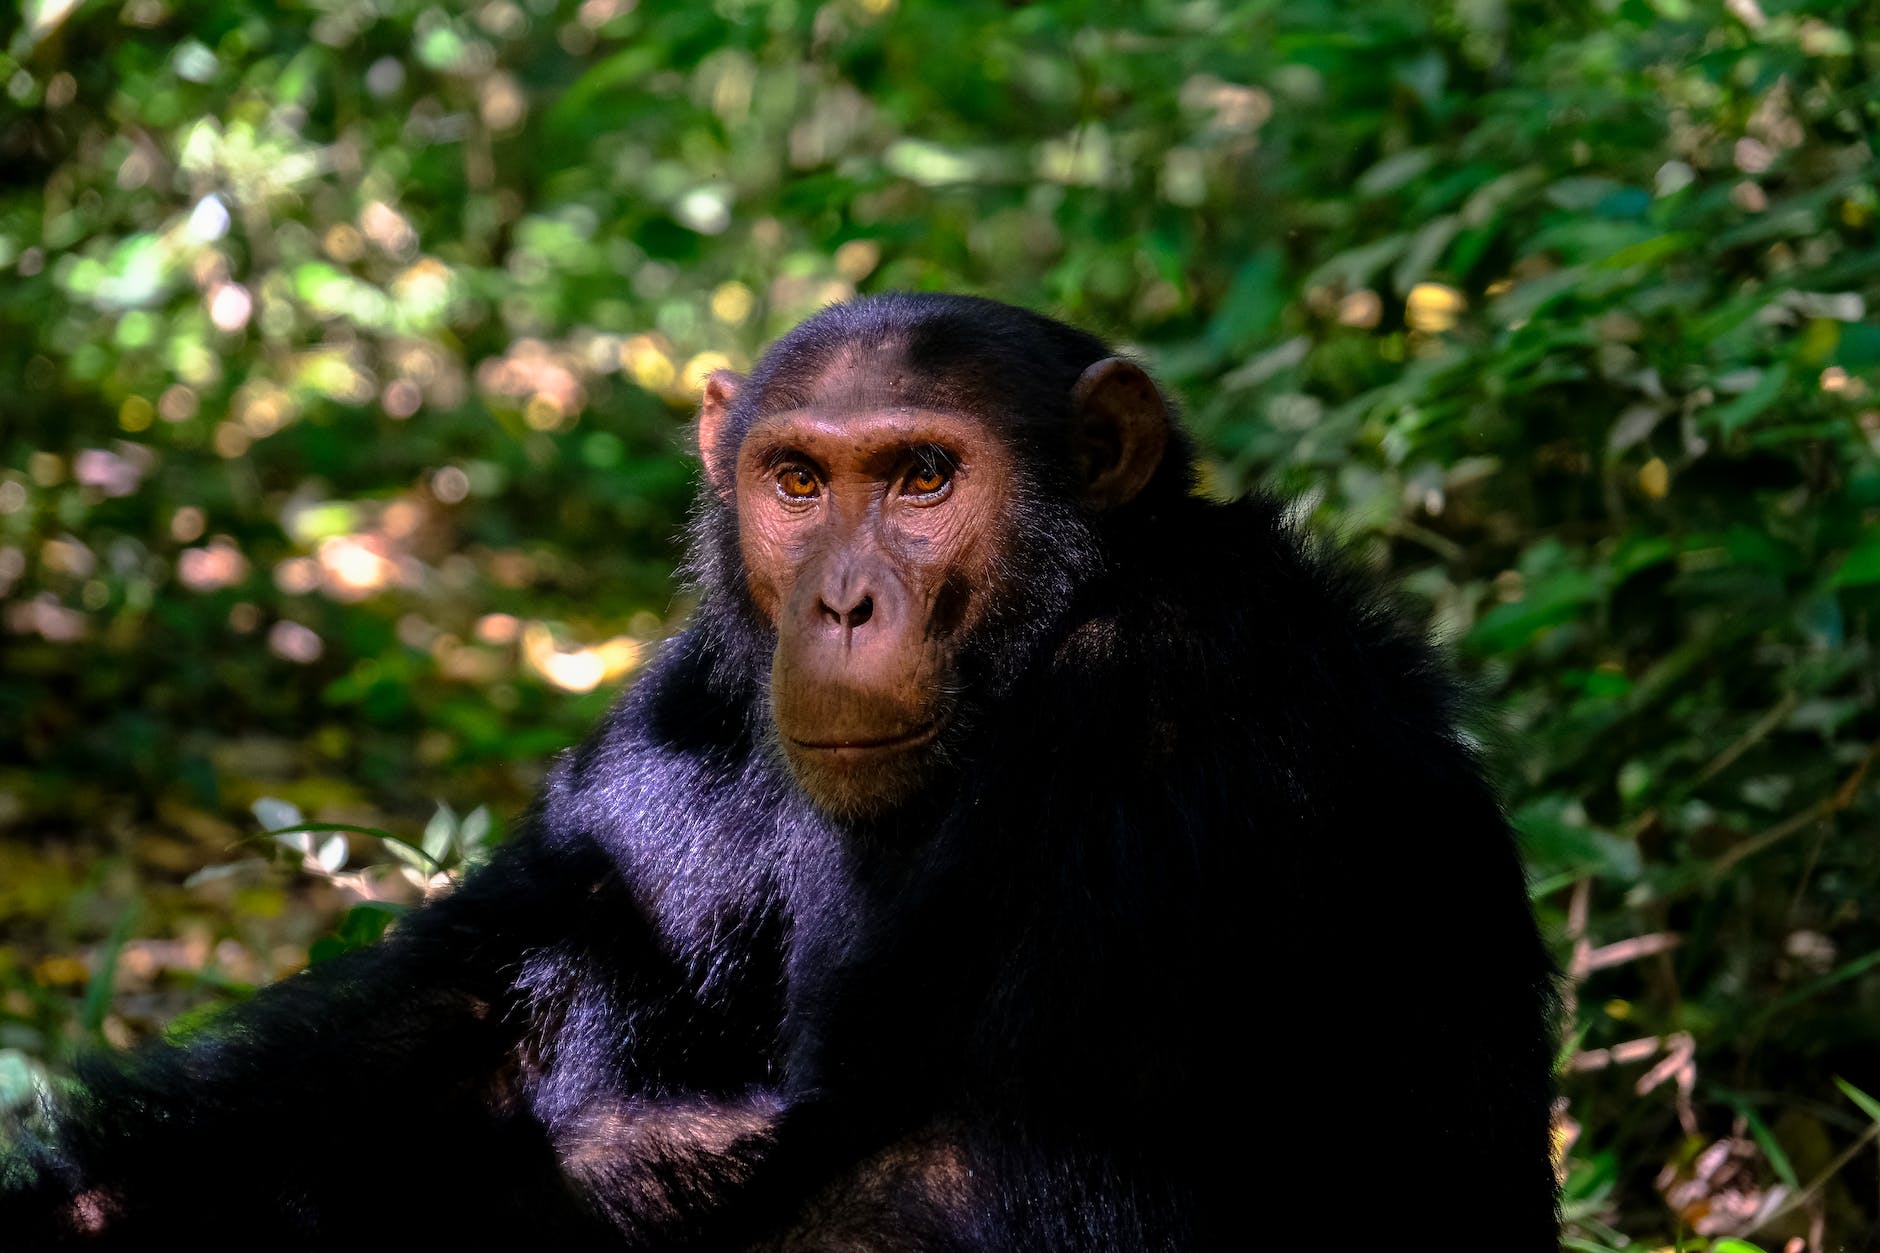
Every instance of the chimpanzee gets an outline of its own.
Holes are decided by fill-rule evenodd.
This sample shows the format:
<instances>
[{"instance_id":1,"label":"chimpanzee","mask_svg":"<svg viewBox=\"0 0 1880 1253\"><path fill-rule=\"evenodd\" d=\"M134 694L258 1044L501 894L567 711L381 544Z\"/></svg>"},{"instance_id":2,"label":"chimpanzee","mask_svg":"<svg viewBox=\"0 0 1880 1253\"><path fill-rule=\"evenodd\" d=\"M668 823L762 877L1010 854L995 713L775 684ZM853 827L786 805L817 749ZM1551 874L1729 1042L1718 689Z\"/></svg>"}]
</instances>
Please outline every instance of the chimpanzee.
<instances>
[{"instance_id":1,"label":"chimpanzee","mask_svg":"<svg viewBox=\"0 0 1880 1253\"><path fill-rule=\"evenodd\" d=\"M1085 332L983 298L893 293L827 308L777 342L748 376L711 375L697 427L705 474L689 567L700 609L587 742L561 760L517 839L454 893L408 917L382 945L289 978L184 1040L98 1063L13 1160L0 1204L0 1238L10 1250L60 1242L326 1249L417 1238L431 1247L1011 1250L1370 1246L1407 1232L1519 1251L1556 1247L1555 1187L1549 1152L1552 981L1508 828L1457 726L1459 691L1421 641L1345 566L1300 536L1270 498L1222 506L1197 497L1191 445L1145 372Z\"/></svg>"}]
</instances>

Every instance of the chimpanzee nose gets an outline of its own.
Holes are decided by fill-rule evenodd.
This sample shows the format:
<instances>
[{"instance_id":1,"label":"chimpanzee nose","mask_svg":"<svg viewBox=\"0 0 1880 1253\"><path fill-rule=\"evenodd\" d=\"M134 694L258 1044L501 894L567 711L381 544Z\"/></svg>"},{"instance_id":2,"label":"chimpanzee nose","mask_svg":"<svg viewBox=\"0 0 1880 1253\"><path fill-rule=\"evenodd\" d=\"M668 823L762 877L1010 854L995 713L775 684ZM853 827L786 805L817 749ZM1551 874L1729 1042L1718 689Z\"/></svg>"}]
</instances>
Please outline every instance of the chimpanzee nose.
<instances>
[{"instance_id":1,"label":"chimpanzee nose","mask_svg":"<svg viewBox=\"0 0 1880 1253\"><path fill-rule=\"evenodd\" d=\"M848 659L844 664L856 660L849 653L876 652L889 646L906 619L904 608L906 593L894 571L875 554L841 554L801 585L806 614L802 624Z\"/></svg>"},{"instance_id":2,"label":"chimpanzee nose","mask_svg":"<svg viewBox=\"0 0 1880 1253\"><path fill-rule=\"evenodd\" d=\"M874 608L873 597L859 586L854 588L826 589L820 599L819 604L820 613L826 620L839 627L847 634L864 625L872 616Z\"/></svg>"}]
</instances>

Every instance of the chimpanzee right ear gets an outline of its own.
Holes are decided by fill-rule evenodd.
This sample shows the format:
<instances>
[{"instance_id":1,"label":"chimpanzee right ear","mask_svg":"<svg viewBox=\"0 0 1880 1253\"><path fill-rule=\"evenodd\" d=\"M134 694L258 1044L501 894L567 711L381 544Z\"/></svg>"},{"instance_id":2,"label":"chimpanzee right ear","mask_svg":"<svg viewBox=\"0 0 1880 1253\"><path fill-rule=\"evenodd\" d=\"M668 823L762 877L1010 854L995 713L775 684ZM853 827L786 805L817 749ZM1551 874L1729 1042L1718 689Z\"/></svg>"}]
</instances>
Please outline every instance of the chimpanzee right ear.
<instances>
[{"instance_id":1,"label":"chimpanzee right ear","mask_svg":"<svg viewBox=\"0 0 1880 1253\"><path fill-rule=\"evenodd\" d=\"M1141 367L1126 359L1111 357L1088 366L1074 385L1072 396L1074 414L1073 451L1085 504L1097 510L1113 509L1135 498L1149 483L1162 461L1170 439L1170 416L1158 389Z\"/></svg>"},{"instance_id":2,"label":"chimpanzee right ear","mask_svg":"<svg viewBox=\"0 0 1880 1253\"><path fill-rule=\"evenodd\" d=\"M729 370L716 370L705 379L697 429L697 438L707 480L722 499L728 500L734 495L736 480L735 465L725 463L725 458L736 450L720 448L720 438L724 431L726 418L744 380L742 376Z\"/></svg>"}]
</instances>

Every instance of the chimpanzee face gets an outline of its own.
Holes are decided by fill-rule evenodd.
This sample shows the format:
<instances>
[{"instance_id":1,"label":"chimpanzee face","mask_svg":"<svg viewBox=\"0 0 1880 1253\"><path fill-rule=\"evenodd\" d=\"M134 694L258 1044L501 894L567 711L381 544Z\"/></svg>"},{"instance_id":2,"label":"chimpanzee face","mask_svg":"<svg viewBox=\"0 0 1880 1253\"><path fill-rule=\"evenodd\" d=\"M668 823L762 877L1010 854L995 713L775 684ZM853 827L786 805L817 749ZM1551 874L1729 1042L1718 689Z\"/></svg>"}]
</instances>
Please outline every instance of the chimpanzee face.
<instances>
[{"instance_id":1,"label":"chimpanzee face","mask_svg":"<svg viewBox=\"0 0 1880 1253\"><path fill-rule=\"evenodd\" d=\"M777 631L771 673L771 709L779 744L797 782L816 805L838 816L861 816L889 810L916 792L940 758L958 690L957 658L994 607L1023 592L1007 585L1014 505L1020 493L1016 450L989 416L904 404L892 363L848 357L820 381L805 403L757 416L734 449L717 447L741 379L722 372L708 380L699 435L714 487L734 503L750 601ZM1082 503L1098 509L1127 501L1150 479L1166 443L1167 415L1146 375L1112 358L1089 368L1072 398L1078 437L1070 441Z\"/></svg>"}]
</instances>

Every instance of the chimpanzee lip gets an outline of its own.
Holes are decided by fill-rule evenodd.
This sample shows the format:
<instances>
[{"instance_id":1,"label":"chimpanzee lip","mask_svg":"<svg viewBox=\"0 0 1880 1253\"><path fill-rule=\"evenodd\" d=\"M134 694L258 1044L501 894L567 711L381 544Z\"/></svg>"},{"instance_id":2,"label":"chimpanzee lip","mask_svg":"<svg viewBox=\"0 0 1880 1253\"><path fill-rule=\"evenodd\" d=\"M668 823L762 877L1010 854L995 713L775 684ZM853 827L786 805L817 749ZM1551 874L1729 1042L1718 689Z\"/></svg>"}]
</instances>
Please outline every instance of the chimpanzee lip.
<instances>
[{"instance_id":1,"label":"chimpanzee lip","mask_svg":"<svg viewBox=\"0 0 1880 1253\"><path fill-rule=\"evenodd\" d=\"M872 751L916 747L931 741L939 730L940 720L936 719L907 732L879 738L861 738L831 741L810 741L791 736L785 737L800 748L823 752Z\"/></svg>"}]
</instances>

